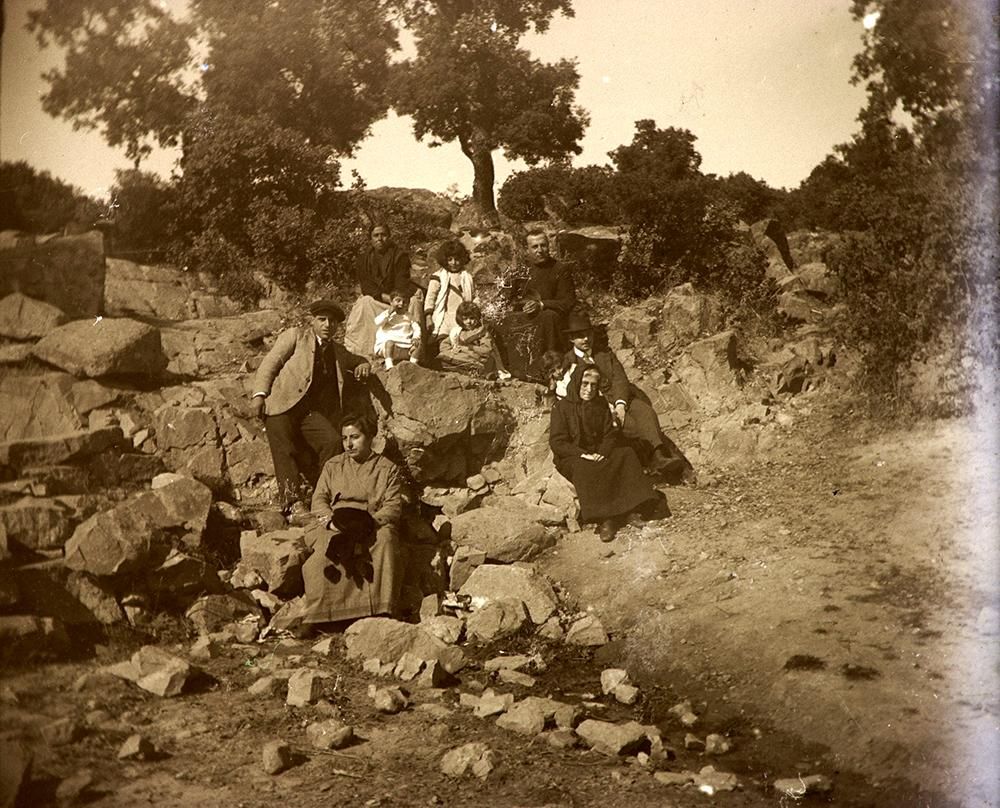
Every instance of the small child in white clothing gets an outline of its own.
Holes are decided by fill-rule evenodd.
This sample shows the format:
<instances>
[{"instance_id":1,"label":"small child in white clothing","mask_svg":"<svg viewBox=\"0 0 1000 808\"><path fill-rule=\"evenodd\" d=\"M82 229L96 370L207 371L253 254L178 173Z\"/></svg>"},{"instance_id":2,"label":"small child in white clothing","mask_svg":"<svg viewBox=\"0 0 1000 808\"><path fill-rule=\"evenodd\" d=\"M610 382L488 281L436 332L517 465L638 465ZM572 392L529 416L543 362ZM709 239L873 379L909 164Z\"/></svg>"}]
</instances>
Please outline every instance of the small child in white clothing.
<instances>
[{"instance_id":1,"label":"small child in white clothing","mask_svg":"<svg viewBox=\"0 0 1000 808\"><path fill-rule=\"evenodd\" d=\"M374 355L384 357L386 369L392 368L396 362L408 360L417 365L421 341L421 326L407 314L410 294L403 290L394 290L390 296L390 308L378 315L375 320L377 328L375 336Z\"/></svg>"}]
</instances>

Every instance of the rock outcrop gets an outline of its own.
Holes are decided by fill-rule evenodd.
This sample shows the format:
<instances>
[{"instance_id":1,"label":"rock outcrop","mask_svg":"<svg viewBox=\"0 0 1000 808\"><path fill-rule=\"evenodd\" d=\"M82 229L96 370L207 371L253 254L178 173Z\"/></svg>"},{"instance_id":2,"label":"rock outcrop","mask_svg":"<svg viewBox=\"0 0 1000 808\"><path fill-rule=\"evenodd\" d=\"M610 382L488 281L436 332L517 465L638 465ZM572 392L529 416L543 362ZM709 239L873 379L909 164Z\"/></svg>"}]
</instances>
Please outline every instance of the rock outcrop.
<instances>
[{"instance_id":1,"label":"rock outcrop","mask_svg":"<svg viewBox=\"0 0 1000 808\"><path fill-rule=\"evenodd\" d=\"M468 476L479 469L489 457L501 456L516 422L495 391L495 385L452 374L440 374L409 363L404 363L390 371L377 373L386 395L377 397L377 407L388 434L394 439L414 476L420 481L465 481Z\"/></svg>"},{"instance_id":2,"label":"rock outcrop","mask_svg":"<svg viewBox=\"0 0 1000 808\"><path fill-rule=\"evenodd\" d=\"M20 292L35 299L51 303L71 318L92 317L102 313L104 304L105 260L103 237L97 230L85 234L47 238L43 240L28 236L9 241L0 248L0 295Z\"/></svg>"}]
</instances>

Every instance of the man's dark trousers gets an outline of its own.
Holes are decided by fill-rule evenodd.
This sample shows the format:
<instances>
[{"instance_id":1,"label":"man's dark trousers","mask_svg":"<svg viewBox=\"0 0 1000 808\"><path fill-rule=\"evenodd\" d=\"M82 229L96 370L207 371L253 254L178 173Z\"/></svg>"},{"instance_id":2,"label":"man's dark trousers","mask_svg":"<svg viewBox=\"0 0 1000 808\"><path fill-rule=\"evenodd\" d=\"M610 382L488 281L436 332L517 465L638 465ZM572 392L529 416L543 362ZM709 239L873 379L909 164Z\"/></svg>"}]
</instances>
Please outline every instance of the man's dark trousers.
<instances>
[{"instance_id":1,"label":"man's dark trousers","mask_svg":"<svg viewBox=\"0 0 1000 808\"><path fill-rule=\"evenodd\" d=\"M316 454L318 460L317 473L329 459L342 451L342 441L339 425L341 410L336 363L331 350L316 350L312 382L308 391L301 401L284 413L267 417L265 423L267 436L273 460L281 507L286 508L299 499L314 480L304 480L296 456L297 439L301 438Z\"/></svg>"}]
</instances>

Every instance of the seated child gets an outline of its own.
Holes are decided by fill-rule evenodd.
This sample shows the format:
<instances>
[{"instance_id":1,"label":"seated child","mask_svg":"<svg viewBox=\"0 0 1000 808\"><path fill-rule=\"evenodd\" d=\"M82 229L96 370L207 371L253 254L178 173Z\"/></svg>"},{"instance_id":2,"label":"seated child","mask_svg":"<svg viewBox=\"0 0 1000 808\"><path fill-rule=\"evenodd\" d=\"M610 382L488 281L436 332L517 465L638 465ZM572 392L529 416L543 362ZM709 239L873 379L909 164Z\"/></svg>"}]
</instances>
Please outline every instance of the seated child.
<instances>
[{"instance_id":1,"label":"seated child","mask_svg":"<svg viewBox=\"0 0 1000 808\"><path fill-rule=\"evenodd\" d=\"M482 375L487 376L493 373L501 380L508 380L511 376L505 369L497 347L488 328L483 322L482 310L475 302L464 301L458 307L455 314L456 324L450 331L446 340L442 342L439 353L439 358L443 369L456 371L470 375Z\"/></svg>"},{"instance_id":2,"label":"seated child","mask_svg":"<svg viewBox=\"0 0 1000 808\"><path fill-rule=\"evenodd\" d=\"M390 295L390 308L378 315L374 321L377 327L375 335L374 354L385 358L385 368L392 368L396 362L408 360L414 364L418 363L421 338L421 326L411 318L407 311L410 295L402 290L395 290Z\"/></svg>"}]
</instances>

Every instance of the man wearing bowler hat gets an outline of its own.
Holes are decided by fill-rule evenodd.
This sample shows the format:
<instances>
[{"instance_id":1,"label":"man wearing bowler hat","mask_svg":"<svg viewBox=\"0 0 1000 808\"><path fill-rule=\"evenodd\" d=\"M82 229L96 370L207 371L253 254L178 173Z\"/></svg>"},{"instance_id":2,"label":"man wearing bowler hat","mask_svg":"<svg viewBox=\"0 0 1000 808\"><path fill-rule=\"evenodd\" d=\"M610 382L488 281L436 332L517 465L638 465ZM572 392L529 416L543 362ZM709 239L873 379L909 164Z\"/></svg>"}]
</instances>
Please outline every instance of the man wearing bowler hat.
<instances>
[{"instance_id":1,"label":"man wearing bowler hat","mask_svg":"<svg viewBox=\"0 0 1000 808\"><path fill-rule=\"evenodd\" d=\"M620 361L610 349L596 349L592 324L585 315L574 312L567 319L566 335L573 347L564 357L563 367L569 368L572 376L581 375L588 365L596 366L601 372L601 393L613 406L615 419L622 429L623 436L634 444L638 454L646 467L662 475L669 482L674 483L694 478L691 465L672 441L663 434L655 411L643 392L630 382Z\"/></svg>"},{"instance_id":2,"label":"man wearing bowler hat","mask_svg":"<svg viewBox=\"0 0 1000 808\"><path fill-rule=\"evenodd\" d=\"M334 302L323 298L307 307L310 318L307 325L290 328L281 333L261 363L255 375L252 396L252 412L263 419L274 466L281 506L287 515L300 516L308 512L300 465L296 458L296 446L303 441L317 454L319 470L332 457L342 450L339 423L343 414L354 404L363 408L366 404L362 382L372 370L365 359L350 352L333 338L335 330L344 320L344 311Z\"/></svg>"}]
</instances>

